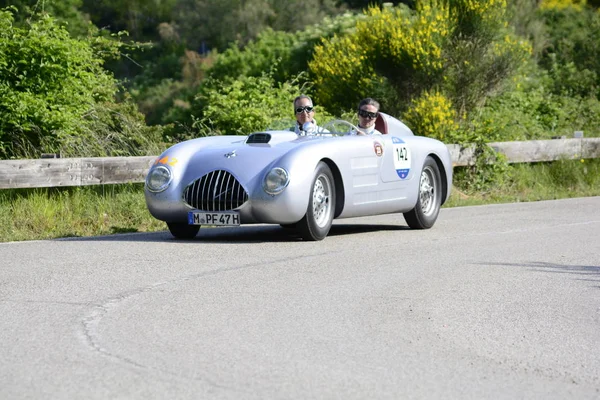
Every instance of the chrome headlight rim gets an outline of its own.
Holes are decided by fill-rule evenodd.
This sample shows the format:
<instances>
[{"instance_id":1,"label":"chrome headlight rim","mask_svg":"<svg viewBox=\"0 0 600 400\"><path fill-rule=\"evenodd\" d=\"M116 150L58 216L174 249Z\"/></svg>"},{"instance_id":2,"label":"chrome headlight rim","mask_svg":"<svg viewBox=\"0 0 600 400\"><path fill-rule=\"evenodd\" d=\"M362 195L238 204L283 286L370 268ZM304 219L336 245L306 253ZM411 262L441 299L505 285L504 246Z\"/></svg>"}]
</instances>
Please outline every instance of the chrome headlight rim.
<instances>
[{"instance_id":1,"label":"chrome headlight rim","mask_svg":"<svg viewBox=\"0 0 600 400\"><path fill-rule=\"evenodd\" d=\"M173 175L170 169L165 166L161 165L152 168L148 174L146 178L146 188L151 192L155 193L159 193L167 189L171 183L173 179ZM153 178L159 173L164 173L163 180L166 175L166 179L160 185L156 186L151 183Z\"/></svg>"},{"instance_id":2,"label":"chrome headlight rim","mask_svg":"<svg viewBox=\"0 0 600 400\"><path fill-rule=\"evenodd\" d=\"M277 195L283 192L288 185L290 180L288 171L281 167L275 167L268 171L263 180L263 189L267 194L272 195Z\"/></svg>"}]
</instances>

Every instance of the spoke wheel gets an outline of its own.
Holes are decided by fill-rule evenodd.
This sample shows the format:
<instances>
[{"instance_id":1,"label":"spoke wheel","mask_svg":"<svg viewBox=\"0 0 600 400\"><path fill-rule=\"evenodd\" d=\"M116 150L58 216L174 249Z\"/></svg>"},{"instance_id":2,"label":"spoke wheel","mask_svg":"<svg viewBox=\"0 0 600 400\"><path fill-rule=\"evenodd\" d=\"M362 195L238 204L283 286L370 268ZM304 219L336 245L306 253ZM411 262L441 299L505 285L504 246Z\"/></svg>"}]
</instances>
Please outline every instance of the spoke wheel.
<instances>
[{"instance_id":1,"label":"spoke wheel","mask_svg":"<svg viewBox=\"0 0 600 400\"><path fill-rule=\"evenodd\" d=\"M437 192L435 189L435 174L431 166L426 166L423 171L421 175L420 181L419 200L421 205L422 211L425 216L431 216L435 209L435 203Z\"/></svg>"},{"instance_id":2,"label":"spoke wheel","mask_svg":"<svg viewBox=\"0 0 600 400\"><path fill-rule=\"evenodd\" d=\"M329 167L325 163L320 162L315 171L315 176L312 182L307 211L303 219L298 222L297 227L303 239L306 240L315 241L324 239L328 234L332 224L335 204L335 189L333 176Z\"/></svg>"},{"instance_id":3,"label":"spoke wheel","mask_svg":"<svg viewBox=\"0 0 600 400\"><path fill-rule=\"evenodd\" d=\"M441 205L441 191L442 187L441 182L441 176L438 165L432 158L428 156L425 161L420 177L418 197L417 203L414 209L404 214L405 219L408 225L414 229L427 229L432 227L437 219Z\"/></svg>"}]
</instances>

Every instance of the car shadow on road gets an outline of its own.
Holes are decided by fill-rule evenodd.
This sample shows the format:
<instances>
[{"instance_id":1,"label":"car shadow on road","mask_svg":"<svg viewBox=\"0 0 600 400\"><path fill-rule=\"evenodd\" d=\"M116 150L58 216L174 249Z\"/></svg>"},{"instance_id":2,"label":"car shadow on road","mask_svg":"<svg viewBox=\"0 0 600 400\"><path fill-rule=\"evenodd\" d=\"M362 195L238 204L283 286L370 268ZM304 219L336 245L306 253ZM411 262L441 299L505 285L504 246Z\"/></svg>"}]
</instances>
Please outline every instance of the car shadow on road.
<instances>
[{"instance_id":1,"label":"car shadow on road","mask_svg":"<svg viewBox=\"0 0 600 400\"><path fill-rule=\"evenodd\" d=\"M328 236L339 236L357 234L372 232L394 231L398 231L411 230L408 226L397 225L367 224L337 224L332 226Z\"/></svg>"},{"instance_id":2,"label":"car shadow on road","mask_svg":"<svg viewBox=\"0 0 600 400\"><path fill-rule=\"evenodd\" d=\"M509 263L494 263L494 265L499 265L519 267L526 267L536 271L550 273L565 274L581 276L581 278L575 278L577 280L593 282L599 285L593 287L600 288L600 266L586 265L568 265L555 263L541 262L531 262L523 264Z\"/></svg>"},{"instance_id":3,"label":"car shadow on road","mask_svg":"<svg viewBox=\"0 0 600 400\"><path fill-rule=\"evenodd\" d=\"M246 225L238 227L202 227L195 238L188 240L175 239L168 231L141 233L127 233L93 237L73 237L57 239L63 241L113 241L136 242L167 242L188 243L199 242L222 243L242 243L283 242L302 242L301 238L295 229L285 228L278 225ZM373 232L410 230L408 226L373 224L338 224L333 225L329 233L328 237L346 236Z\"/></svg>"}]
</instances>

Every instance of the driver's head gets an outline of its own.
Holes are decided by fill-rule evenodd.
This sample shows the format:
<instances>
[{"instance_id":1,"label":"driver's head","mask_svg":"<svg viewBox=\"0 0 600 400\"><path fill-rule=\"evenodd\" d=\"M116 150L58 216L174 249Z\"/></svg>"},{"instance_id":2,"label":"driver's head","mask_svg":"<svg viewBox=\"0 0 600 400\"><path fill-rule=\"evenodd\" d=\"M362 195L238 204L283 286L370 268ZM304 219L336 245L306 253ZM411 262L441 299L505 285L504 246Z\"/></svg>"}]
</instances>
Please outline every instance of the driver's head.
<instances>
[{"instance_id":1,"label":"driver's head","mask_svg":"<svg viewBox=\"0 0 600 400\"><path fill-rule=\"evenodd\" d=\"M361 100L359 104L358 108L359 128L370 128L374 126L379 110L380 106L379 102L371 98L366 98Z\"/></svg>"},{"instance_id":2,"label":"driver's head","mask_svg":"<svg viewBox=\"0 0 600 400\"><path fill-rule=\"evenodd\" d=\"M304 95L300 95L294 99L294 110L297 122L301 126L306 122L312 122L314 117L314 109L312 99L308 96Z\"/></svg>"}]
</instances>

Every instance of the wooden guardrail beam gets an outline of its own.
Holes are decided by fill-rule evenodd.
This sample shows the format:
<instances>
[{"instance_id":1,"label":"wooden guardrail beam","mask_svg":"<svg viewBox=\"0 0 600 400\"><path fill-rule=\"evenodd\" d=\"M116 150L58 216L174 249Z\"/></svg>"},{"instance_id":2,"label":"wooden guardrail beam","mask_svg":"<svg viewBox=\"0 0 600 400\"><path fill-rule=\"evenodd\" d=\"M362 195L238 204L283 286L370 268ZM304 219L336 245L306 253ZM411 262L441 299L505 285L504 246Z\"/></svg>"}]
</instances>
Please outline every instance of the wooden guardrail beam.
<instances>
[{"instance_id":1,"label":"wooden guardrail beam","mask_svg":"<svg viewBox=\"0 0 600 400\"><path fill-rule=\"evenodd\" d=\"M488 143L494 150L505 155L510 163L552 161L564 158L571 159L600 158L600 138L582 138L580 139L564 139L542 140L536 140L524 142L510 142Z\"/></svg>"},{"instance_id":2,"label":"wooden guardrail beam","mask_svg":"<svg viewBox=\"0 0 600 400\"><path fill-rule=\"evenodd\" d=\"M0 189L20 188L56 187L130 183L143 182L149 168L156 159L155 155L140 157L69 158L26 160L0 160ZM560 139L519 142L500 142L487 144L496 151L505 155L509 163L534 162L541 162L568 159L600 158L600 138L578 138L576 139ZM449 148L454 166L466 166L474 162L472 146L462 146L450 143Z\"/></svg>"},{"instance_id":3,"label":"wooden guardrail beam","mask_svg":"<svg viewBox=\"0 0 600 400\"><path fill-rule=\"evenodd\" d=\"M492 142L487 144L495 151L504 155L509 163L522 163L554 161L562 159L573 159L600 158L600 138L579 138L575 139L561 139L505 142ZM473 152L474 146L463 146L452 144L448 145L453 161L454 166L465 166L474 162Z\"/></svg>"},{"instance_id":4,"label":"wooden guardrail beam","mask_svg":"<svg viewBox=\"0 0 600 400\"><path fill-rule=\"evenodd\" d=\"M48 187L80 186L106 184L117 184L135 182L143 182L152 163L156 160L156 156L146 156L142 157L135 157L69 158L25 160L12 160L0 161L0 189L7 188L25 188Z\"/></svg>"}]
</instances>

